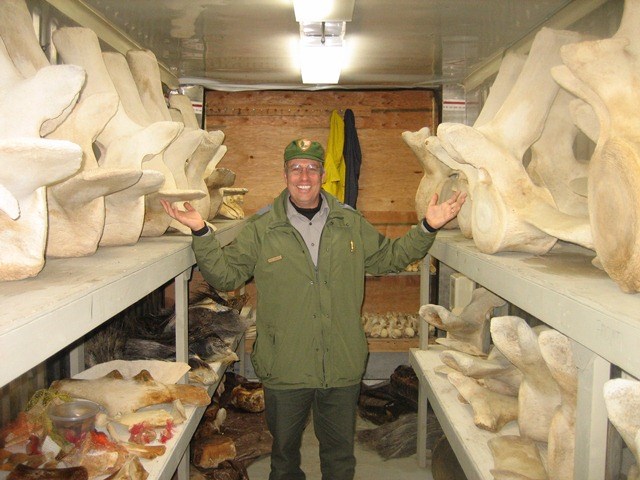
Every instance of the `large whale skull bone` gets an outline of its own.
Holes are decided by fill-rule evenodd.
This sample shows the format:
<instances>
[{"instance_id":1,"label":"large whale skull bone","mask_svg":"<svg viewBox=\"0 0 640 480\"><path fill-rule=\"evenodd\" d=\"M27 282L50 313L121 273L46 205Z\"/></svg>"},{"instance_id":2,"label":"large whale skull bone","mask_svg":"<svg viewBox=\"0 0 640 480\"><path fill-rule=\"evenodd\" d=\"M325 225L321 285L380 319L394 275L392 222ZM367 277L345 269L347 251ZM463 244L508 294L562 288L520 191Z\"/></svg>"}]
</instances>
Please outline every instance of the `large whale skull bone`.
<instances>
[{"instance_id":1,"label":"large whale skull bone","mask_svg":"<svg viewBox=\"0 0 640 480\"><path fill-rule=\"evenodd\" d=\"M461 352L453 350L446 350L440 353L440 359L444 365L450 367L466 376L480 380L483 385L488 389L495 392L516 397L519 389L522 378L522 373L496 348L492 348L486 359Z\"/></svg>"},{"instance_id":2,"label":"large whale skull bone","mask_svg":"<svg viewBox=\"0 0 640 480\"><path fill-rule=\"evenodd\" d=\"M176 179L177 174L181 179L184 174L184 164L187 156L196 148L195 143L199 141L201 136L190 131L185 131L183 124L177 124L180 132L177 138L162 152L149 158L144 163L144 168L161 172L164 176L164 181L157 192L153 192L145 197L145 216L141 236L159 236L165 233L171 222L170 218L161 206L160 199L171 201L189 201L203 197L206 193L188 188L179 188ZM102 57L111 79L118 93L123 107L128 115L140 125L147 126L154 123L141 102L140 96L125 56L118 52L103 52ZM176 157L181 160L175 162Z\"/></svg>"},{"instance_id":3,"label":"large whale skull bone","mask_svg":"<svg viewBox=\"0 0 640 480\"><path fill-rule=\"evenodd\" d=\"M516 398L512 396L500 394L489 390L482 386L474 379L457 372L448 373L448 379L456 388L462 397L471 405L474 415L474 424L480 428L488 431L495 432L499 431L508 423L517 419L518 407L518 402Z\"/></svg>"},{"instance_id":4,"label":"large whale skull bone","mask_svg":"<svg viewBox=\"0 0 640 480\"><path fill-rule=\"evenodd\" d=\"M492 437L488 442L488 444L494 459L494 468L490 470L495 480L546 480L551 477L547 476L542 457L537 444L532 440L520 436L510 435Z\"/></svg>"},{"instance_id":5,"label":"large whale skull bone","mask_svg":"<svg viewBox=\"0 0 640 480\"><path fill-rule=\"evenodd\" d=\"M632 478L636 480L640 477L638 466L640 463L640 445L637 444L640 437L640 417L637 415L640 410L640 382L636 380L619 378L607 381L603 387L605 404L609 419L619 433L636 460L636 464L630 470L628 478Z\"/></svg>"},{"instance_id":6,"label":"large whale skull bone","mask_svg":"<svg viewBox=\"0 0 640 480\"><path fill-rule=\"evenodd\" d=\"M550 424L556 408L561 402L561 394L557 382L552 376L548 367L542 356L538 342L538 332L546 327L533 329L520 317L512 316L494 317L491 321L491 333L495 346L522 372L523 376L518 395L519 408L518 421L521 435L543 443L548 441Z\"/></svg>"},{"instance_id":7,"label":"large whale skull bone","mask_svg":"<svg viewBox=\"0 0 640 480\"><path fill-rule=\"evenodd\" d=\"M92 146L97 136L118 109L118 97L112 93L99 93L82 97L66 117L42 126L47 138L68 140L81 146L83 153L82 167L74 176L47 189L47 195L49 222L46 255L62 257L89 255L95 252L103 232L105 213L104 196L131 186L140 178L141 172L136 169L109 169L98 165ZM31 16L23 0L9 0L0 4L0 35L6 43L12 60L23 76L33 76L39 71L49 67L49 63L43 52L35 33Z\"/></svg>"},{"instance_id":8,"label":"large whale skull bone","mask_svg":"<svg viewBox=\"0 0 640 480\"><path fill-rule=\"evenodd\" d=\"M575 430L578 370L573 358L571 342L566 336L554 330L547 330L540 333L538 341L542 356L559 387L562 401L555 411L550 425L548 441L547 470L550 478L567 479L574 478Z\"/></svg>"},{"instance_id":9,"label":"large whale skull bone","mask_svg":"<svg viewBox=\"0 0 640 480\"><path fill-rule=\"evenodd\" d=\"M95 145L100 150L99 165L109 168L123 168L141 170L143 161L147 160L165 150L181 131L181 126L173 122L155 122L147 126L140 125L129 117L119 101L116 113L107 123L96 139ZM94 32L86 28L60 28L53 33L53 40L60 56L65 63L84 66L89 78L81 95L86 96L98 93L118 94L110 77L103 59L98 39ZM150 183L143 188L138 187L129 192L125 189L107 196L105 200L105 228L99 245L133 244L139 239L144 221L144 195L132 203L131 192L148 192ZM156 178L157 172L148 176ZM121 194L124 198L118 199Z\"/></svg>"},{"instance_id":10,"label":"large whale skull bone","mask_svg":"<svg viewBox=\"0 0 640 480\"><path fill-rule=\"evenodd\" d=\"M609 39L583 42L563 48L561 52L563 61L573 76L567 75L566 71L559 71L573 81L567 81L568 88L575 88L574 93L590 103L598 117L600 125L598 139L590 163L588 190L589 211L595 249L600 263L609 276L626 292L640 291L640 223L637 218L640 199L638 192L640 185L640 174L638 169L640 141L638 130L640 126L640 117L636 107L640 98L635 86L640 81L638 58L640 44L636 27L640 19L640 4L636 1L626 1L619 30Z\"/></svg>"},{"instance_id":11,"label":"large whale skull bone","mask_svg":"<svg viewBox=\"0 0 640 480\"><path fill-rule=\"evenodd\" d=\"M504 300L485 289L481 287L473 291L470 303L461 310L459 314L450 311L440 305L428 304L422 306L419 311L419 315L429 323L440 329L447 331L447 338L466 343L485 353L488 345L489 319L494 309L505 304Z\"/></svg>"},{"instance_id":12,"label":"large whale skull bone","mask_svg":"<svg viewBox=\"0 0 640 480\"><path fill-rule=\"evenodd\" d=\"M2 210L0 216L0 280L17 280L35 276L41 271L45 264L44 255L48 224L47 219L46 186L67 178L80 168L82 157L81 147L68 141L25 137L13 139L0 139L0 156L3 166L0 170L0 195ZM12 208L7 212L7 205Z\"/></svg>"},{"instance_id":13,"label":"large whale skull bone","mask_svg":"<svg viewBox=\"0 0 640 480\"><path fill-rule=\"evenodd\" d=\"M549 68L560 63L559 50L562 45L577 41L580 37L576 33L542 28L535 37L526 62L517 80L500 109L490 121L476 128L459 124L443 123L438 128L438 136L444 148L454 160L470 164L479 169L479 181L472 193L473 201L472 227L474 241L480 250L487 253L510 250L545 253L554 245L559 235L566 239L571 238L581 225L557 210L553 197L547 189L535 185L527 173L522 162L525 152L539 137L549 110L559 87L550 75Z\"/></svg>"}]
</instances>

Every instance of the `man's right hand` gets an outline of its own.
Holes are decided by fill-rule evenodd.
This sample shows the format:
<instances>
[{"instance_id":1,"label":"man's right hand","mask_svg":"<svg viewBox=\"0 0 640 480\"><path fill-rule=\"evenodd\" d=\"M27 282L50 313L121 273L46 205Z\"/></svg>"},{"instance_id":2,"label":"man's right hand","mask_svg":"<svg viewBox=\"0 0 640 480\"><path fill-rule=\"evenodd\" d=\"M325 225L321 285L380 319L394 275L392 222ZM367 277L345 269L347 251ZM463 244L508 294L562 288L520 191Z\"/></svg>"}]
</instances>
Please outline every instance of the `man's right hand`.
<instances>
[{"instance_id":1,"label":"man's right hand","mask_svg":"<svg viewBox=\"0 0 640 480\"><path fill-rule=\"evenodd\" d=\"M201 216L192 206L188 201L184 203L185 210L180 210L174 207L170 202L161 199L160 201L164 209L169 216L191 229L193 231L198 231L205 227L205 222Z\"/></svg>"}]
</instances>

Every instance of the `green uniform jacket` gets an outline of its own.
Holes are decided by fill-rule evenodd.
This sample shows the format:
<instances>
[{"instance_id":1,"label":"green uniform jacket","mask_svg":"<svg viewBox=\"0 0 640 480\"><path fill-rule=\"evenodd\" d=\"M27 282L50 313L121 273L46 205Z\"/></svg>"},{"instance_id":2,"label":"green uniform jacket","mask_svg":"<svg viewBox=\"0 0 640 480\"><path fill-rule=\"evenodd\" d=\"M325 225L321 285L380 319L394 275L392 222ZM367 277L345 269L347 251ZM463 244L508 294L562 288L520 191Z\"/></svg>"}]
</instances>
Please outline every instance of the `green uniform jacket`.
<instances>
[{"instance_id":1,"label":"green uniform jacket","mask_svg":"<svg viewBox=\"0 0 640 480\"><path fill-rule=\"evenodd\" d=\"M271 208L250 218L235 240L223 249L213 235L193 237L193 247L199 267L205 279L216 289L226 292L237 288L253 276L257 287L256 338L252 355L252 361L257 377L268 387L276 389L343 387L359 383L365 371L368 349L360 317L363 300L365 273L380 274L400 271L410 263L425 256L435 237L418 226L399 239L386 239L357 211L340 203L332 195L325 194L330 210L321 236L317 269L301 236L288 220L286 212L289 191L285 190L275 200Z\"/></svg>"}]
</instances>

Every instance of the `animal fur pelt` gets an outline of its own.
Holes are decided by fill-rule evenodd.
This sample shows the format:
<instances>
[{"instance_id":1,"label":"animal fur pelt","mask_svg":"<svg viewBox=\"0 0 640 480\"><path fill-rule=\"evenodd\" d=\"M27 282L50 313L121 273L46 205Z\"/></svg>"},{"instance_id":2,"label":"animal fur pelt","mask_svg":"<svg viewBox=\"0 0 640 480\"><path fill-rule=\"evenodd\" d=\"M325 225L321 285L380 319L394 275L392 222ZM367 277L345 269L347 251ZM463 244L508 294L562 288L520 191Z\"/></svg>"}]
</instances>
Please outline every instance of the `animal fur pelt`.
<instances>
[{"instance_id":1,"label":"animal fur pelt","mask_svg":"<svg viewBox=\"0 0 640 480\"><path fill-rule=\"evenodd\" d=\"M389 381L382 382L373 386L362 384L358 404L358 411L361 417L378 425L397 420L400 415L418 411L418 378L410 365L399 365L390 377Z\"/></svg>"},{"instance_id":2,"label":"animal fur pelt","mask_svg":"<svg viewBox=\"0 0 640 480\"><path fill-rule=\"evenodd\" d=\"M417 414L413 413L403 415L394 422L388 423L372 429L359 430L356 435L357 440L365 447L378 453L383 459L400 458L407 457L415 453L416 449L417 433Z\"/></svg>"},{"instance_id":3,"label":"animal fur pelt","mask_svg":"<svg viewBox=\"0 0 640 480\"><path fill-rule=\"evenodd\" d=\"M134 316L130 315L118 319L92 337L87 344L87 362L90 366L107 361L118 359L134 360L139 359L164 359L175 358L175 314L173 310L164 309L156 313ZM233 342L238 335L246 330L251 321L239 315L238 311L209 298L199 303L190 306L188 311L189 321L189 351L192 365L213 362L231 363L239 359L231 349Z\"/></svg>"}]
</instances>

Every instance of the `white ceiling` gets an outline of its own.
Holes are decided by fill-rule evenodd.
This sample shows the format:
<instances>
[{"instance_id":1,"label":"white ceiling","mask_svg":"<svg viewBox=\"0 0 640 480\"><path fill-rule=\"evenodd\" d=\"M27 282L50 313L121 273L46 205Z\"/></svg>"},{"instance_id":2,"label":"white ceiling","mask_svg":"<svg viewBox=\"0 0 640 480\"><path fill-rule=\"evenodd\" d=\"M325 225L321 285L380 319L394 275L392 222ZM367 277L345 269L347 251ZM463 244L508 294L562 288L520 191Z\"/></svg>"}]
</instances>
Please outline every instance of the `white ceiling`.
<instances>
[{"instance_id":1,"label":"white ceiling","mask_svg":"<svg viewBox=\"0 0 640 480\"><path fill-rule=\"evenodd\" d=\"M353 19L347 23L345 39L350 51L350 64L341 71L340 87L391 87L434 86L446 83L462 83L474 70L500 57L505 49L538 31L542 24L577 6L587 5L592 11L606 0L355 0ZM198 83L210 88L257 86L275 88L302 88L296 53L299 26L296 22L291 0L79 0L96 11L140 46L152 50L162 65L183 83ZM46 0L54 6L62 1Z\"/></svg>"}]
</instances>

